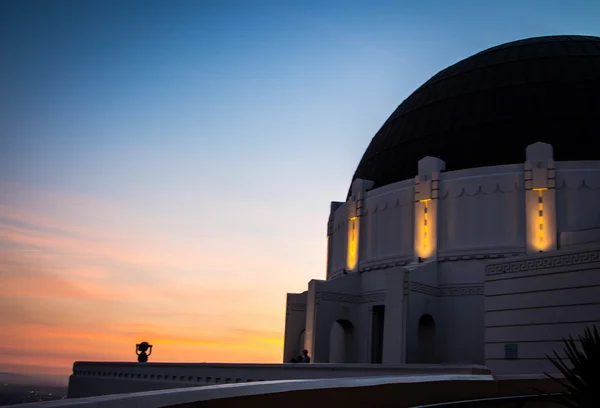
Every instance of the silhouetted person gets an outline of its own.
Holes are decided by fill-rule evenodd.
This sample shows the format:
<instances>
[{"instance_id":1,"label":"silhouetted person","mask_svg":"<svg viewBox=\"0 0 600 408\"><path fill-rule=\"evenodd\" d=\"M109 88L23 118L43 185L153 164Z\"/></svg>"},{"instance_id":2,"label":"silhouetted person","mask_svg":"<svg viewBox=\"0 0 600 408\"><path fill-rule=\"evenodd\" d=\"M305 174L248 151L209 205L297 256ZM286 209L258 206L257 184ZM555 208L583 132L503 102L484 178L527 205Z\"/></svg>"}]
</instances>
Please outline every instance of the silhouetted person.
<instances>
[{"instance_id":1,"label":"silhouetted person","mask_svg":"<svg viewBox=\"0 0 600 408\"><path fill-rule=\"evenodd\" d=\"M301 360L298 362L303 363L310 363L311 360L309 355L308 354L308 350L304 349L302 353Z\"/></svg>"},{"instance_id":2,"label":"silhouetted person","mask_svg":"<svg viewBox=\"0 0 600 408\"><path fill-rule=\"evenodd\" d=\"M152 349L152 345L151 345L146 342L142 342L142 343L136 345L136 353L138 357L138 362L141 363L145 363L148 361L148 357L151 355ZM150 351L147 354L146 351Z\"/></svg>"},{"instance_id":3,"label":"silhouetted person","mask_svg":"<svg viewBox=\"0 0 600 408\"><path fill-rule=\"evenodd\" d=\"M138 355L138 362L142 363L146 363L148 360L148 354L147 354L144 352L140 352Z\"/></svg>"}]
</instances>

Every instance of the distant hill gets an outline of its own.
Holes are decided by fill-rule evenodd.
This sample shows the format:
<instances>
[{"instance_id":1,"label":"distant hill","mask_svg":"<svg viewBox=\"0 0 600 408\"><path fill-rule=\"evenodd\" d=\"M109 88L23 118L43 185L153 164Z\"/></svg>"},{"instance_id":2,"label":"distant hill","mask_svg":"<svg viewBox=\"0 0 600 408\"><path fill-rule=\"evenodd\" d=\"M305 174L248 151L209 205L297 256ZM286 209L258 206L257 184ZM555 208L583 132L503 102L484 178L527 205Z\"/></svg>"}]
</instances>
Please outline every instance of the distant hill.
<instances>
[{"instance_id":1,"label":"distant hill","mask_svg":"<svg viewBox=\"0 0 600 408\"><path fill-rule=\"evenodd\" d=\"M0 372L0 383L5 383L17 385L40 385L63 386L68 386L68 376L60 375L50 375L42 374L38 375L32 374L31 375L25 374L6 372Z\"/></svg>"}]
</instances>

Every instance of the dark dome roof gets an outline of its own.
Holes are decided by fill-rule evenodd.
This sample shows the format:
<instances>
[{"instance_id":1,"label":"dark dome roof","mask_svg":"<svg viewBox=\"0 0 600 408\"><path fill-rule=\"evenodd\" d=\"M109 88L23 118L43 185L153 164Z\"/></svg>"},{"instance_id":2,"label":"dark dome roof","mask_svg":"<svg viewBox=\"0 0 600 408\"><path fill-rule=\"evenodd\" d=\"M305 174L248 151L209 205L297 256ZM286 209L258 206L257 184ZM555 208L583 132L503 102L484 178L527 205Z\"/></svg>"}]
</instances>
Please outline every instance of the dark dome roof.
<instances>
[{"instance_id":1,"label":"dark dome roof","mask_svg":"<svg viewBox=\"0 0 600 408\"><path fill-rule=\"evenodd\" d=\"M439 72L414 92L399 106L373 138L362 158L353 177L374 181L377 187L414 177L417 173L417 162L425 156L434 156L446 161L446 171L477 167L524 162L526 145L541 141L552 144L556 160L585 160L600 159L600 150L591 145L600 135L600 38L581 36L550 36L521 40L494 47L478 53Z\"/></svg>"}]
</instances>

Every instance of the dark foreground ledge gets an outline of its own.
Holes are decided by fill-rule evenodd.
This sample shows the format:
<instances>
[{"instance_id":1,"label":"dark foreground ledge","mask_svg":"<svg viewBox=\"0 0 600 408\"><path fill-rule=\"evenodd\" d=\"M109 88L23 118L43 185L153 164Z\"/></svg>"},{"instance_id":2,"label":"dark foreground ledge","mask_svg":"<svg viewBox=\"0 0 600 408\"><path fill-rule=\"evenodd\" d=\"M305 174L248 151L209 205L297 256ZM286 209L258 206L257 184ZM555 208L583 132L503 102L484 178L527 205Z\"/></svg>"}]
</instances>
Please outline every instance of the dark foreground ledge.
<instances>
[{"instance_id":1,"label":"dark foreground ledge","mask_svg":"<svg viewBox=\"0 0 600 408\"><path fill-rule=\"evenodd\" d=\"M531 395L534 389L539 389L549 392L558 392L556 383L540 376L528 376L495 378L490 375L448 374L414 375L379 377L273 381L239 384L216 385L94 397L30 404L25 407L48 408L54 407L87 408L229 408L266 407L315 408L341 406L345 408L372 407L412 407L445 402L527 395ZM490 406L484 401L479 401L478 407L513 408L515 403L507 399L504 404L497 400ZM539 401L540 405L530 398L532 406L528 403L527 408L542 407L555 407L546 401Z\"/></svg>"}]
</instances>

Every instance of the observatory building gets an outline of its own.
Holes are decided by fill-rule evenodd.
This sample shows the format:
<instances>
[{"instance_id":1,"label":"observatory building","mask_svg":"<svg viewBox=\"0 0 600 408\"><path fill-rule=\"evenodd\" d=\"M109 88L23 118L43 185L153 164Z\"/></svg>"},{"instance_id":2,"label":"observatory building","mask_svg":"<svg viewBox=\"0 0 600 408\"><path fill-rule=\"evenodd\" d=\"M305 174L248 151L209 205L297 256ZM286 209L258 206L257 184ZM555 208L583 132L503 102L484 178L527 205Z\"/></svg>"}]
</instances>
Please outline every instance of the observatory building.
<instances>
[{"instance_id":1,"label":"observatory building","mask_svg":"<svg viewBox=\"0 0 600 408\"><path fill-rule=\"evenodd\" d=\"M556 351L564 357L562 338L581 334L585 327L600 323L600 127L600 37L552 36L518 41L487 49L439 72L403 101L370 142L354 174L344 202L332 202L327 227L327 260L325 280L311 280L305 292L287 294L283 363L290 363L307 349L313 364L254 364L174 363L136 362L75 362L69 385L69 398L104 396L100 403L117 401L115 394L168 389L172 391L123 396L124 404L178 406L218 399L217 406L270 400L274 405L305 405L306 401L358 406L369 403L404 406L487 397L528 396L534 389L553 391L540 384L541 372L557 373L545 357ZM214 385L238 383L236 387L213 388Z\"/></svg>"},{"instance_id":2,"label":"observatory building","mask_svg":"<svg viewBox=\"0 0 600 408\"><path fill-rule=\"evenodd\" d=\"M310 280L306 292L287 294L284 358L286 363L307 349L315 363L454 364L485 364L495 373L539 373L550 367L544 356L562 348L561 337L580 334L586 326L600 321L600 85L600 38L580 36L550 36L517 41L484 50L439 72L403 101L372 139L355 171L345 202L332 202L327 227L326 280Z\"/></svg>"}]
</instances>

